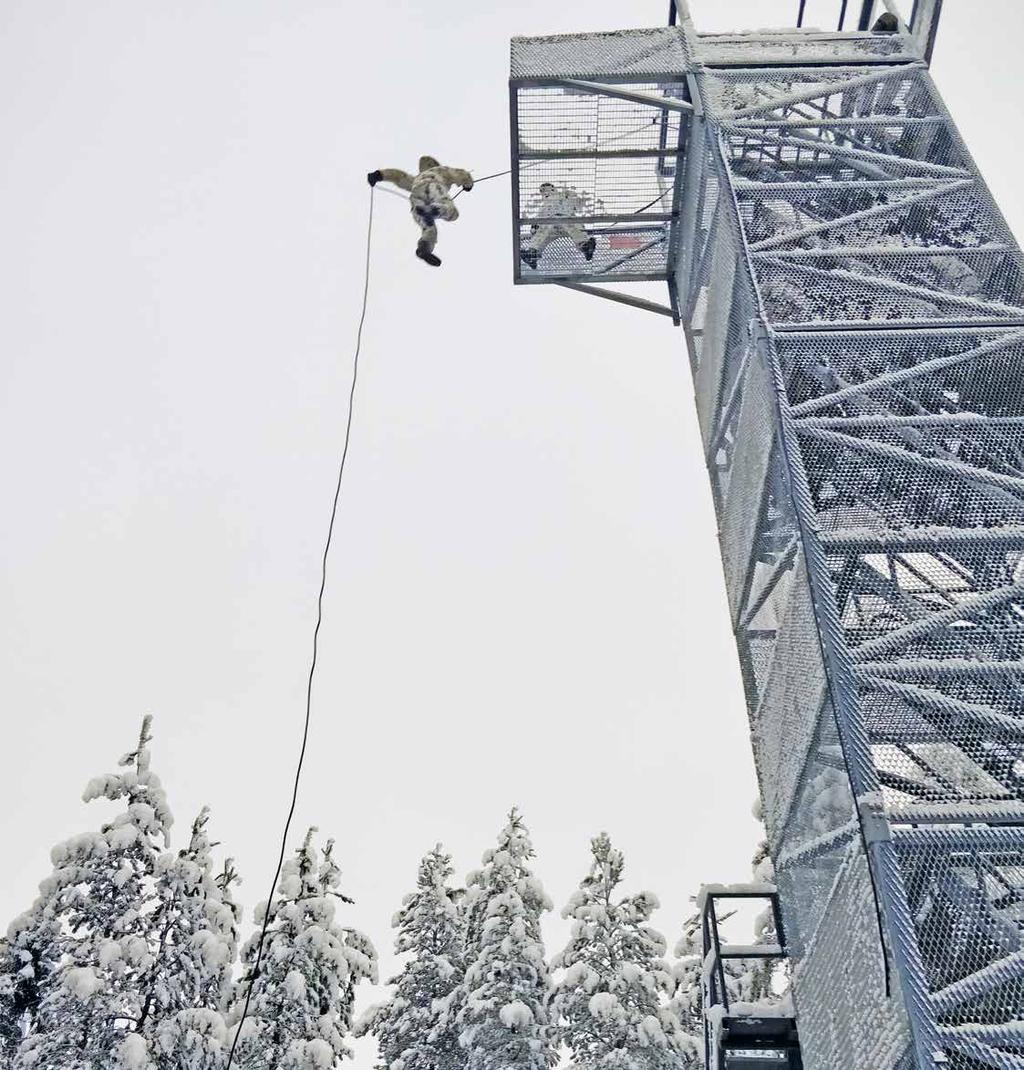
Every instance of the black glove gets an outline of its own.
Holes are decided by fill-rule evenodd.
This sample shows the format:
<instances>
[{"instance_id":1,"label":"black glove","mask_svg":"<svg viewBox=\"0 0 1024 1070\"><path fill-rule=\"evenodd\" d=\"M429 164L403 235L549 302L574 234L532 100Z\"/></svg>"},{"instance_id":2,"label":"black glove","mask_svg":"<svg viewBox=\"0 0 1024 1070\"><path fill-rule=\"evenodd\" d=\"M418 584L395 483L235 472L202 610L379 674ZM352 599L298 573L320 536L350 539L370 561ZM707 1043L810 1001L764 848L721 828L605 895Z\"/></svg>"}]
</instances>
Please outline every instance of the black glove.
<instances>
[{"instance_id":1,"label":"black glove","mask_svg":"<svg viewBox=\"0 0 1024 1070\"><path fill-rule=\"evenodd\" d=\"M378 182L383 180L383 176L381 170L376 170L367 174L367 180L370 186L372 187Z\"/></svg>"},{"instance_id":2,"label":"black glove","mask_svg":"<svg viewBox=\"0 0 1024 1070\"><path fill-rule=\"evenodd\" d=\"M468 184L463 185L462 189L466 192L472 191L474 183L471 178Z\"/></svg>"}]
</instances>

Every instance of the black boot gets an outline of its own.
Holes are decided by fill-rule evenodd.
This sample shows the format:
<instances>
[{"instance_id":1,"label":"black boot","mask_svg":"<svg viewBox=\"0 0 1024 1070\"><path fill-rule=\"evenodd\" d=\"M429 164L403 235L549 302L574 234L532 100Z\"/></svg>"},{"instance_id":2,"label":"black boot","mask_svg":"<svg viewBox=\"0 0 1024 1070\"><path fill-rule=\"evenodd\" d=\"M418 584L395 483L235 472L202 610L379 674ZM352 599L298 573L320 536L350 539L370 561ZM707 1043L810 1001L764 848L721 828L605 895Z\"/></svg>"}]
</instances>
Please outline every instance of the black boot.
<instances>
[{"instance_id":1,"label":"black boot","mask_svg":"<svg viewBox=\"0 0 1024 1070\"><path fill-rule=\"evenodd\" d=\"M586 261L591 261L594 255L596 248L596 240L594 237L590 237L587 241L580 246L580 250L583 254Z\"/></svg>"},{"instance_id":2,"label":"black boot","mask_svg":"<svg viewBox=\"0 0 1024 1070\"><path fill-rule=\"evenodd\" d=\"M416 256L432 266L436 267L440 266L442 262L440 258L435 255L426 240L421 239L417 245L416 252Z\"/></svg>"},{"instance_id":3,"label":"black boot","mask_svg":"<svg viewBox=\"0 0 1024 1070\"><path fill-rule=\"evenodd\" d=\"M536 271L540 255L539 250L527 248L522 250L520 254L520 259L532 269Z\"/></svg>"}]
</instances>

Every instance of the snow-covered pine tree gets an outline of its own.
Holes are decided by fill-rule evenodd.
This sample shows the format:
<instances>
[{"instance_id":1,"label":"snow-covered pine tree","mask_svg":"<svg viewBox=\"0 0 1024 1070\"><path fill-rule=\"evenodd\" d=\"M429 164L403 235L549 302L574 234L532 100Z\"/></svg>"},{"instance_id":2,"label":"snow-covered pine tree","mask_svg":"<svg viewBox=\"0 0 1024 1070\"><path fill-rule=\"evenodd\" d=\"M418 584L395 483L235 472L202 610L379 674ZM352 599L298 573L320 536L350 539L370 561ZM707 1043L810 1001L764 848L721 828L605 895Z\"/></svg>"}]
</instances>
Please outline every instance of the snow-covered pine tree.
<instances>
[{"instance_id":1,"label":"snow-covered pine tree","mask_svg":"<svg viewBox=\"0 0 1024 1070\"><path fill-rule=\"evenodd\" d=\"M30 914L38 932L55 923L59 926L59 963L45 979L32 1032L20 1045L14 1067L68 1070L116 1066L147 1068L151 1065L144 1037L132 1031L141 1018L143 991L141 984L155 960L151 918L152 878L161 852L166 848L172 819L160 781L150 769L151 718L145 717L136 749L119 760L122 771L90 780L82 797L87 802L100 798L126 803L120 813L96 833L85 833L56 846L51 855L55 871L40 884L40 895Z\"/></svg>"},{"instance_id":2,"label":"snow-covered pine tree","mask_svg":"<svg viewBox=\"0 0 1024 1070\"><path fill-rule=\"evenodd\" d=\"M462 1070L465 1058L458 1041L456 1024L443 1014L449 999L463 978L465 970L463 958L463 925L459 907L460 893L450 888L448 882L453 872L450 857L439 844L420 861L416 891L406 895L391 925L398 930L395 946L397 954L412 956L401 971L388 982L396 987L388 1000L366 1013L357 1030L358 1035L372 1033L377 1039L379 1052L378 1067L382 1070L397 1066L404 1070Z\"/></svg>"},{"instance_id":3,"label":"snow-covered pine tree","mask_svg":"<svg viewBox=\"0 0 1024 1070\"><path fill-rule=\"evenodd\" d=\"M237 954L239 911L232 898L231 885L237 878L230 858L218 878L212 873L211 846L206 830L210 812L204 807L194 822L189 845L177 853L166 853L157 861L156 902L152 923L158 941L154 962L143 981L145 996L136 1030L146 1037L156 1066L162 1070L213 1070L225 1064L227 1031L223 1015L231 994L231 974Z\"/></svg>"},{"instance_id":4,"label":"snow-covered pine tree","mask_svg":"<svg viewBox=\"0 0 1024 1070\"><path fill-rule=\"evenodd\" d=\"M310 829L294 858L285 863L273 904L260 904L256 912L256 925L262 925L266 910L270 911L265 945L258 976L253 978L259 943L258 931L246 944L242 956L245 971L231 1020L237 1024L248 985L254 980L249 1015L241 1028L236 1054L237 1064L247 1070L329 1070L350 1052L344 1040L350 1031L355 986L364 979L376 983L376 953L369 939L357 931L340 926L335 919L336 902L353 902L339 892L340 870L332 858L333 840L328 841L318 864L312 840L316 830Z\"/></svg>"},{"instance_id":5,"label":"snow-covered pine tree","mask_svg":"<svg viewBox=\"0 0 1024 1070\"><path fill-rule=\"evenodd\" d=\"M679 1070L692 1045L668 1001L673 979L665 958L665 939L648 924L659 902L649 891L627 896L618 894L624 868L623 854L612 846L609 836L602 832L591 841L591 868L561 914L573 922L569 944L551 965L562 973L556 983L552 1007L562 1028L562 1038L570 1052L574 1067L584 1070Z\"/></svg>"},{"instance_id":6,"label":"snow-covered pine tree","mask_svg":"<svg viewBox=\"0 0 1024 1070\"><path fill-rule=\"evenodd\" d=\"M540 915L552 906L541 885L528 866L534 854L527 829L514 807L495 847L484 853L482 869L469 876L466 955L467 967L464 980L448 1005L458 1027L467 1070L545 1070L556 1061L556 1031L549 1019L548 1004L551 988L540 929Z\"/></svg>"}]
</instances>

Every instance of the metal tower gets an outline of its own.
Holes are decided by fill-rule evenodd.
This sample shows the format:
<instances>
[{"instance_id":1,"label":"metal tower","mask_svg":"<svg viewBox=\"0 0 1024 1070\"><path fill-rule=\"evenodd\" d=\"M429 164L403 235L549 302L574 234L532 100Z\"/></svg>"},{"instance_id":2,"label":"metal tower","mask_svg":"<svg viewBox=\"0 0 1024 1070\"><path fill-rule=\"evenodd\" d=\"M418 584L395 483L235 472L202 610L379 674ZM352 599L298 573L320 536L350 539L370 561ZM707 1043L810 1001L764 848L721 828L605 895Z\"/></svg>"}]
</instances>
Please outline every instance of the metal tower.
<instances>
[{"instance_id":1,"label":"metal tower","mask_svg":"<svg viewBox=\"0 0 1024 1070\"><path fill-rule=\"evenodd\" d=\"M912 18L894 33L871 32L874 2L858 3L856 30L701 35L676 0L669 28L513 40L511 90L515 281L558 283L663 313L684 324L718 519L728 595L744 677L755 757L787 939L803 1060L810 1070L1024 1069L1024 349L1023 257L935 89L927 67L941 0L916 0ZM626 293L623 284L667 283L667 304ZM597 241L590 260L576 226Z\"/></svg>"}]
</instances>

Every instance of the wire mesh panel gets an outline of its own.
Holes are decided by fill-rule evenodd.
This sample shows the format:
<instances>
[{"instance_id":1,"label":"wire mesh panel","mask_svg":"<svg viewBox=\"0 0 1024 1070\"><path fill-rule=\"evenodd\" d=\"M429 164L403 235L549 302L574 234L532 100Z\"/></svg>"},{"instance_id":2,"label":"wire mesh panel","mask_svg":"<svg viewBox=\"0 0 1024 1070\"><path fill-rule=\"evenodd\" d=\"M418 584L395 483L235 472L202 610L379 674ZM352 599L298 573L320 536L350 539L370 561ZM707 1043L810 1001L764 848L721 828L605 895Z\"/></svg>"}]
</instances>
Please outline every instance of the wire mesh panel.
<instances>
[{"instance_id":1,"label":"wire mesh panel","mask_svg":"<svg viewBox=\"0 0 1024 1070\"><path fill-rule=\"evenodd\" d=\"M905 1066L910 1040L909 1024L897 992L892 991L882 947L870 873L860 843L854 839L843 853L812 941L804 955L795 989L803 1058L806 1066L867 1070Z\"/></svg>"}]
</instances>

